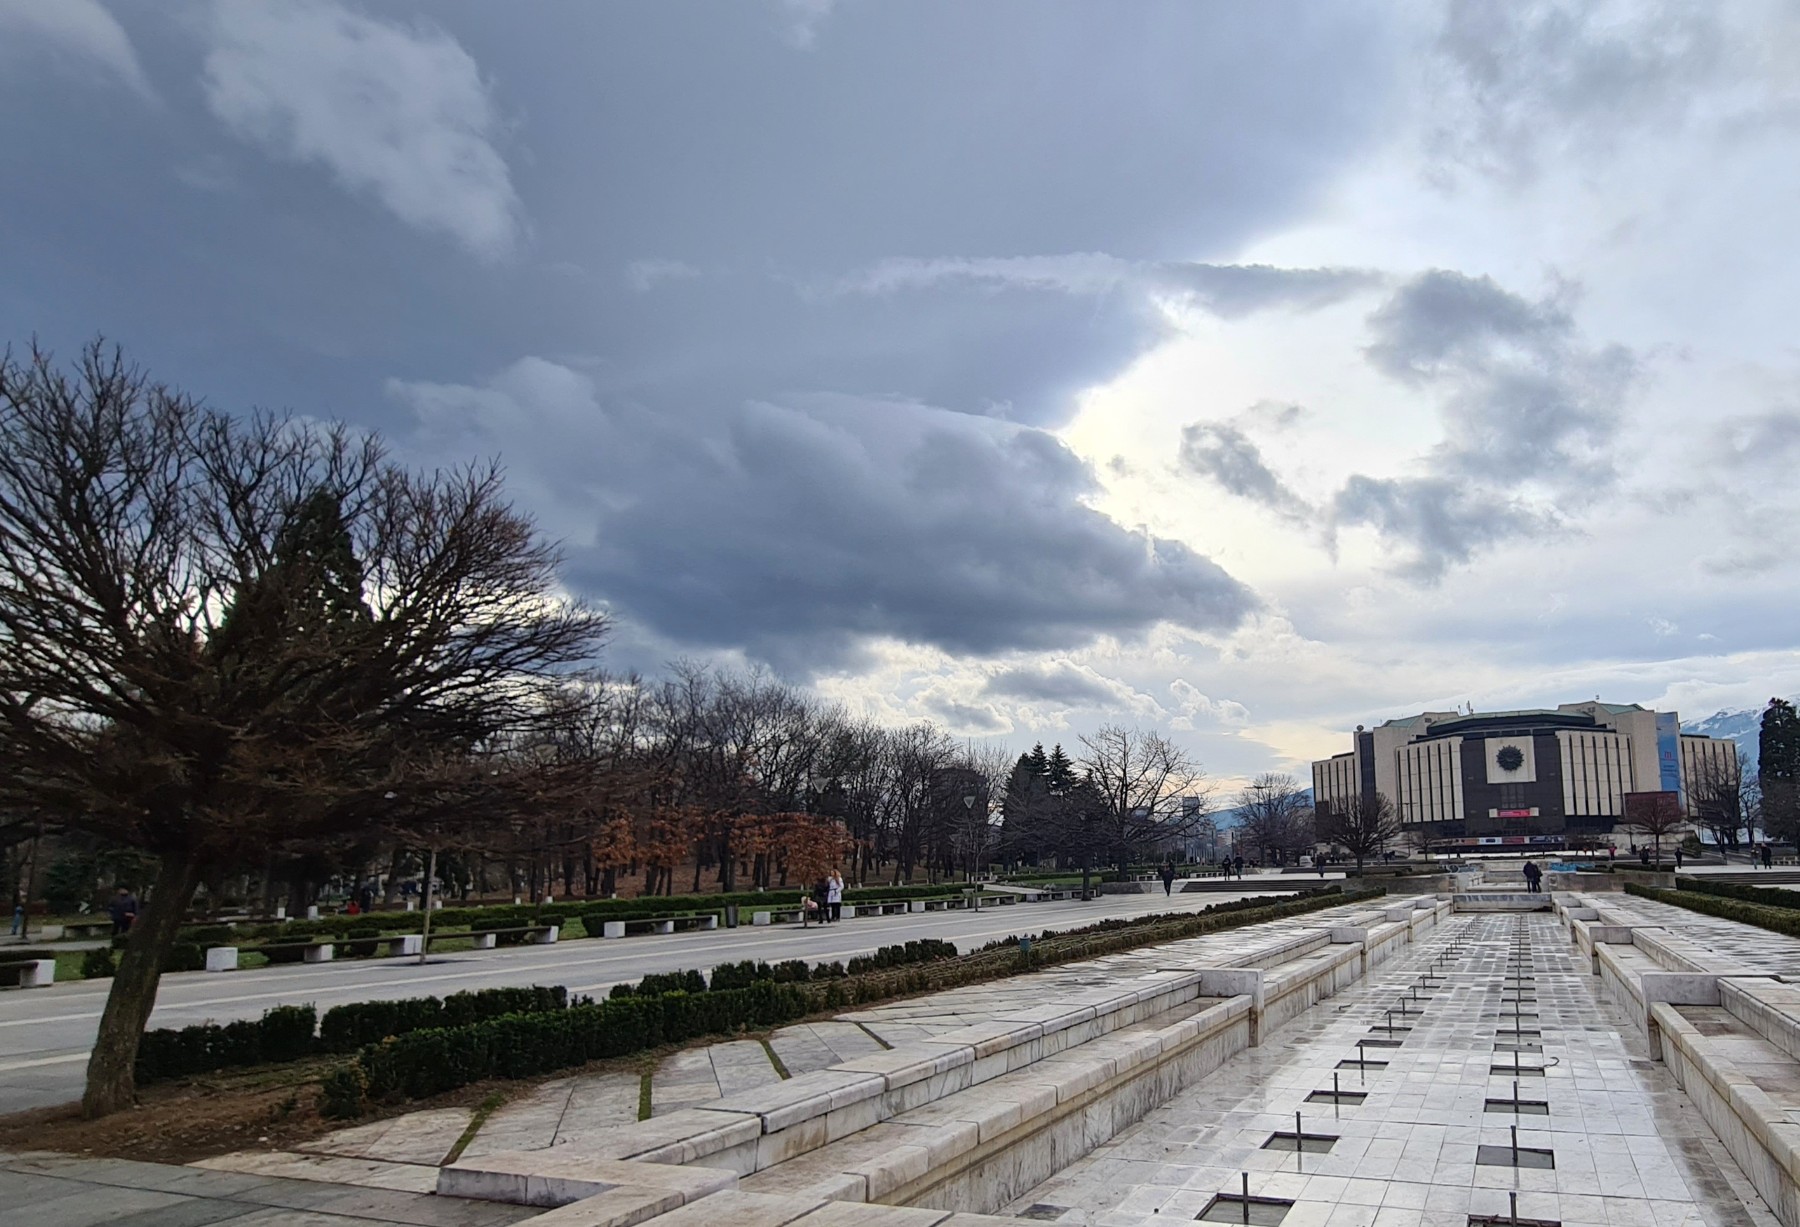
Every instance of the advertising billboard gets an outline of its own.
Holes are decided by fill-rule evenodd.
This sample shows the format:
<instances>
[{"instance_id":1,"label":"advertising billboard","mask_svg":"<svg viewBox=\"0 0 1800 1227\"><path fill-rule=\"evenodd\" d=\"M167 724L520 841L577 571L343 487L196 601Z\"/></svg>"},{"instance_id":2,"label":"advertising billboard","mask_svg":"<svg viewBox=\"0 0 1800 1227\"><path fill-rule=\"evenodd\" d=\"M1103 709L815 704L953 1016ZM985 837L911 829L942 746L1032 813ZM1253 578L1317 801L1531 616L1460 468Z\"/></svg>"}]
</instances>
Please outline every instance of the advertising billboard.
<instances>
[{"instance_id":1,"label":"advertising billboard","mask_svg":"<svg viewBox=\"0 0 1800 1227\"><path fill-rule=\"evenodd\" d=\"M1659 773L1659 786L1662 791L1681 794L1682 788L1679 754L1679 719L1675 712L1658 712L1655 720Z\"/></svg>"}]
</instances>

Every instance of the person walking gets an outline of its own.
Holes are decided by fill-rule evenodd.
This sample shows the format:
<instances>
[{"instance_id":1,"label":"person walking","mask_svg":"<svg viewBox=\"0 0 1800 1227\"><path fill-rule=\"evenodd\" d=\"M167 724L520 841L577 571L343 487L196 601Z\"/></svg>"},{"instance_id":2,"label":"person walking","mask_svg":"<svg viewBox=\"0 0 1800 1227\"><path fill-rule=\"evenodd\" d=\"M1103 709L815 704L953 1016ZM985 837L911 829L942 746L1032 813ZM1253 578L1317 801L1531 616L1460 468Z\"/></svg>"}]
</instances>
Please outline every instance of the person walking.
<instances>
[{"instance_id":1,"label":"person walking","mask_svg":"<svg viewBox=\"0 0 1800 1227\"><path fill-rule=\"evenodd\" d=\"M113 926L113 932L115 936L128 932L136 917L139 907L138 902L132 892L124 886L119 886L107 909Z\"/></svg>"},{"instance_id":2,"label":"person walking","mask_svg":"<svg viewBox=\"0 0 1800 1227\"><path fill-rule=\"evenodd\" d=\"M1242 880L1245 864L1245 858L1240 854L1235 857L1233 862L1236 878Z\"/></svg>"},{"instance_id":3,"label":"person walking","mask_svg":"<svg viewBox=\"0 0 1800 1227\"><path fill-rule=\"evenodd\" d=\"M1762 844L1761 855L1763 867L1767 869L1772 869L1773 854L1771 845L1766 841Z\"/></svg>"},{"instance_id":4,"label":"person walking","mask_svg":"<svg viewBox=\"0 0 1800 1227\"><path fill-rule=\"evenodd\" d=\"M827 878L827 891L828 921L833 922L841 921L844 882L839 872L834 869Z\"/></svg>"},{"instance_id":5,"label":"person walking","mask_svg":"<svg viewBox=\"0 0 1800 1227\"><path fill-rule=\"evenodd\" d=\"M1539 893L1542 873L1541 868L1533 861L1527 860L1521 868L1530 893Z\"/></svg>"},{"instance_id":6,"label":"person walking","mask_svg":"<svg viewBox=\"0 0 1800 1227\"><path fill-rule=\"evenodd\" d=\"M1165 889L1165 897L1172 896L1172 886L1176 873L1173 863L1165 862L1160 872L1160 876Z\"/></svg>"},{"instance_id":7,"label":"person walking","mask_svg":"<svg viewBox=\"0 0 1800 1227\"><path fill-rule=\"evenodd\" d=\"M1674 851L1675 864L1677 870L1681 869L1683 864L1684 854L1683 849L1677 846Z\"/></svg>"}]
</instances>

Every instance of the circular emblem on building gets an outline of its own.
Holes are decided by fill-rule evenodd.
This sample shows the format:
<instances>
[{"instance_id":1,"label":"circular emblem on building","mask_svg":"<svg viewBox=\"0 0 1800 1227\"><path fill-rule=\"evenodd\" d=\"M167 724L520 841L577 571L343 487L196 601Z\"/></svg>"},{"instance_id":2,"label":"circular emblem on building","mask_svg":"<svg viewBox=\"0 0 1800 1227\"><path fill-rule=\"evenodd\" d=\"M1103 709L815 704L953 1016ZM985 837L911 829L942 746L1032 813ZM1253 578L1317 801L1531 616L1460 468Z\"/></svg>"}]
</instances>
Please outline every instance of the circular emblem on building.
<instances>
[{"instance_id":1,"label":"circular emblem on building","mask_svg":"<svg viewBox=\"0 0 1800 1227\"><path fill-rule=\"evenodd\" d=\"M1495 760L1498 766L1506 771L1516 771L1524 764L1524 755L1518 747L1513 745L1506 745L1499 749Z\"/></svg>"}]
</instances>

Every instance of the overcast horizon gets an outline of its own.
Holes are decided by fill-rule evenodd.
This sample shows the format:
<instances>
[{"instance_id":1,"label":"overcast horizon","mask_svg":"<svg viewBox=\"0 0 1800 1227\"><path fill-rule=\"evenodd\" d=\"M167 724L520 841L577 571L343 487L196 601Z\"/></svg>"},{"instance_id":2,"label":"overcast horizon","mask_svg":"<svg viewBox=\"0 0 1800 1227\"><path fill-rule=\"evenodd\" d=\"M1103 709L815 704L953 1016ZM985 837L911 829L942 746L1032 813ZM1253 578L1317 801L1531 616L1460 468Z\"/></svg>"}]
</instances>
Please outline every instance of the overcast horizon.
<instances>
[{"instance_id":1,"label":"overcast horizon","mask_svg":"<svg viewBox=\"0 0 1800 1227\"><path fill-rule=\"evenodd\" d=\"M565 582L617 616L605 665L653 673L678 656L769 670L887 723L930 718L961 737L1067 744L1109 721L1170 731L1223 782L1349 749L1350 728L1425 709L1537 707L1598 697L1703 716L1798 692L1794 464L1800 457L1800 349L1790 334L1800 262L1791 238L1800 167L1800 11L1785 3L1064 3L1053 0L627 0L601 5L325 0L0 0L0 340L68 356L101 334L154 375L233 413L264 407L376 429L415 466L500 458L511 498L565 545Z\"/></svg>"}]
</instances>

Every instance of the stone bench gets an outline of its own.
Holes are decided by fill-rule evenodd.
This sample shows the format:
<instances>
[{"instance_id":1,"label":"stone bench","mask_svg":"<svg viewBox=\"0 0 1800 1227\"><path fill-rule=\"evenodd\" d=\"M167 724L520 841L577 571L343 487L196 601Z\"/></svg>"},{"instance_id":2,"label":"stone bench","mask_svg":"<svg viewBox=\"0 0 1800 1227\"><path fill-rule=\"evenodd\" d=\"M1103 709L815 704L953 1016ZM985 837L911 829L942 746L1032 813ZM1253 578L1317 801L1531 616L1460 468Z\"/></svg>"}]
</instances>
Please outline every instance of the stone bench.
<instances>
[{"instance_id":1,"label":"stone bench","mask_svg":"<svg viewBox=\"0 0 1800 1227\"><path fill-rule=\"evenodd\" d=\"M541 925L537 926L522 926L471 931L467 934L445 935L446 941L452 936L472 938L474 949L495 949L500 936L522 936L530 944L554 944L558 940L560 925Z\"/></svg>"},{"instance_id":2,"label":"stone bench","mask_svg":"<svg viewBox=\"0 0 1800 1227\"><path fill-rule=\"evenodd\" d=\"M48 986L55 982L55 958L28 958L0 961L0 985L24 988Z\"/></svg>"},{"instance_id":3,"label":"stone bench","mask_svg":"<svg viewBox=\"0 0 1800 1227\"><path fill-rule=\"evenodd\" d=\"M302 952L302 961L309 963L318 963L334 961L336 941L323 939L266 943L252 948L256 952L267 955L271 952L287 952L298 950Z\"/></svg>"},{"instance_id":4,"label":"stone bench","mask_svg":"<svg viewBox=\"0 0 1800 1227\"><path fill-rule=\"evenodd\" d=\"M710 931L718 928L719 918L717 913L708 912L671 916L609 921L602 921L602 937L611 939L624 937L634 934L651 933L664 934L688 930Z\"/></svg>"}]
</instances>

